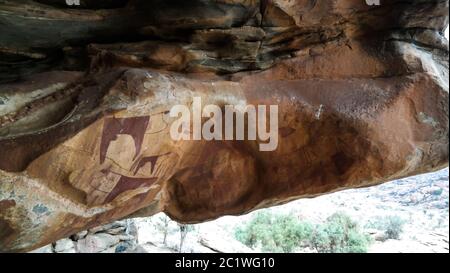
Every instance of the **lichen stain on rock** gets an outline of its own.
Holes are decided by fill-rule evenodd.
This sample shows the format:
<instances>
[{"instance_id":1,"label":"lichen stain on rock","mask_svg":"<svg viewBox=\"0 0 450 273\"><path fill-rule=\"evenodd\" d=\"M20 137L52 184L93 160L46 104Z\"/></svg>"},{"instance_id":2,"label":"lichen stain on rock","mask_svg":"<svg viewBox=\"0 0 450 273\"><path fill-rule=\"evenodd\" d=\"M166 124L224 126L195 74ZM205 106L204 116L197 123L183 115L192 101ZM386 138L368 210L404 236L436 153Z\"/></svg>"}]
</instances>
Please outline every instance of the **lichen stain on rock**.
<instances>
[{"instance_id":1,"label":"lichen stain on rock","mask_svg":"<svg viewBox=\"0 0 450 273\"><path fill-rule=\"evenodd\" d=\"M32 210L34 213L40 215L45 214L49 212L49 210L45 205L39 204L37 205L35 205Z\"/></svg>"}]
</instances>

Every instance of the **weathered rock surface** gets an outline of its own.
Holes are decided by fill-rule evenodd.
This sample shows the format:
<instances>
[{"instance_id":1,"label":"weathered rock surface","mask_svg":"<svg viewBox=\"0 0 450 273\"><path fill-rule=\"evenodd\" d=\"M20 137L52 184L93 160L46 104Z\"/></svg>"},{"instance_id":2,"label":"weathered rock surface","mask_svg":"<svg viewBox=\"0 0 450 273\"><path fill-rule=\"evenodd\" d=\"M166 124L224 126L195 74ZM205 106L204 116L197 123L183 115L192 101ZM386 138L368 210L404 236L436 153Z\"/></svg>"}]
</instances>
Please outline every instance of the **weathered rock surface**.
<instances>
[{"instance_id":1,"label":"weathered rock surface","mask_svg":"<svg viewBox=\"0 0 450 273\"><path fill-rule=\"evenodd\" d=\"M128 217L151 215L161 211L182 222L199 222L229 214L240 214L256 209L342 189L367 186L448 166L448 42L442 35L448 24L448 1L438 0L403 1L382 1L381 6L368 6L364 0L314 1L254 0L186 1L138 0L84 1L81 7L69 7L59 0L1 0L0 5L0 168L0 252L32 250L87 229ZM173 105L191 105L195 96L202 97L204 104L229 105L279 105L279 142L276 151L260 152L258 145L262 141L173 141L169 135L170 125L176 120L168 115Z\"/></svg>"}]
</instances>

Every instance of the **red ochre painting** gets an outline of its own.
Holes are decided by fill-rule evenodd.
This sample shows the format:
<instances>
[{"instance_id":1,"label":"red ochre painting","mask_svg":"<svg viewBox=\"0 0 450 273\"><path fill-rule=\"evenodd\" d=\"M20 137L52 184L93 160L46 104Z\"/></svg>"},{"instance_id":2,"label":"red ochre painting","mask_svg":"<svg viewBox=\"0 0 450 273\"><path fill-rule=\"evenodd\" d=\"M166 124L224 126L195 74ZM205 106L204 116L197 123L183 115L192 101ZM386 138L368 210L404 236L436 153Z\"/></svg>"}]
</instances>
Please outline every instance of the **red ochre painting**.
<instances>
[{"instance_id":1,"label":"red ochre painting","mask_svg":"<svg viewBox=\"0 0 450 273\"><path fill-rule=\"evenodd\" d=\"M100 147L100 164L104 164L107 158L108 149L113 141L116 141L119 135L129 135L134 143L135 153L132 160L131 168L124 170L128 171L129 175L114 171L111 166L105 169L100 171L106 178L111 177L115 178L120 177L114 187L105 198L104 203L109 203L122 193L140 188L149 187L159 179L153 175L160 157L169 155L171 153L165 153L161 155L147 155L141 151L145 135L151 121L151 116L144 116L142 117L119 118L111 117L105 119L102 132ZM144 167L149 164L149 168L146 171L142 171Z\"/></svg>"}]
</instances>

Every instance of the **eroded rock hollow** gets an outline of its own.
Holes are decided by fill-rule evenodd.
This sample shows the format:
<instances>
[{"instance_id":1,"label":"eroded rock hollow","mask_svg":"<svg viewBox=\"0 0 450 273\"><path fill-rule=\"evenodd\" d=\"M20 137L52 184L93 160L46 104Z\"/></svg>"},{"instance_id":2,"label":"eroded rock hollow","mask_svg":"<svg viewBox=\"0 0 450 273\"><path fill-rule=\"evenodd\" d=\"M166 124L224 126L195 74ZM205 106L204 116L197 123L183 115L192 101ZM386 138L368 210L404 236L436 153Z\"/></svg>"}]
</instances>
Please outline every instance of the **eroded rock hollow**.
<instances>
[{"instance_id":1,"label":"eroded rock hollow","mask_svg":"<svg viewBox=\"0 0 450 273\"><path fill-rule=\"evenodd\" d=\"M177 221L191 223L209 220L224 215L235 215L305 197L312 197L343 189L375 185L398 178L448 167L449 101L449 59L448 42L442 33L448 24L448 0L381 0L381 5L368 5L366 0L110 0L106 1L82 0L79 6L68 6L65 0L0 0L0 252L28 251L95 226L130 217L147 216L163 211ZM223 108L227 105L278 105L278 147L273 151L259 151L260 140L173 140L169 129L177 119L169 115L173 105L191 106L195 97L202 99L203 104L213 104Z\"/></svg>"}]
</instances>

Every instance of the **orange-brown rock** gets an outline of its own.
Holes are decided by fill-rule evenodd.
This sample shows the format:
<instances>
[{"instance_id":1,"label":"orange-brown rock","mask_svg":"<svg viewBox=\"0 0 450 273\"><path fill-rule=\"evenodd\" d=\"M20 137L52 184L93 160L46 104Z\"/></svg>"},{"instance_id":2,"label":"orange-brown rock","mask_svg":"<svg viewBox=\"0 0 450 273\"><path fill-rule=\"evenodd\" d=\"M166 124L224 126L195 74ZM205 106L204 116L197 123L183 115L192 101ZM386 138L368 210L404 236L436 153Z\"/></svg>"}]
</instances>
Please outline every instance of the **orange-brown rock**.
<instances>
[{"instance_id":1,"label":"orange-brown rock","mask_svg":"<svg viewBox=\"0 0 450 273\"><path fill-rule=\"evenodd\" d=\"M406 1L402 0L382 1L380 6L368 6L364 0L315 1L311 0L194 0L190 1L134 0L83 1L81 6L67 6L63 0L17 1L4 0L0 5L0 252L28 251L90 228L127 217L148 216L163 211L180 222L200 222L231 214L235 215L305 197L312 197L342 189L370 186L398 178L435 170L448 166L449 129L448 42L442 35L448 24L448 1L436 0ZM261 140L229 141L174 141L169 130L175 119L168 114L174 105L192 105L194 97L201 97L204 104L227 105L279 105L279 142L276 151L265 152L258 150Z\"/></svg>"}]
</instances>

